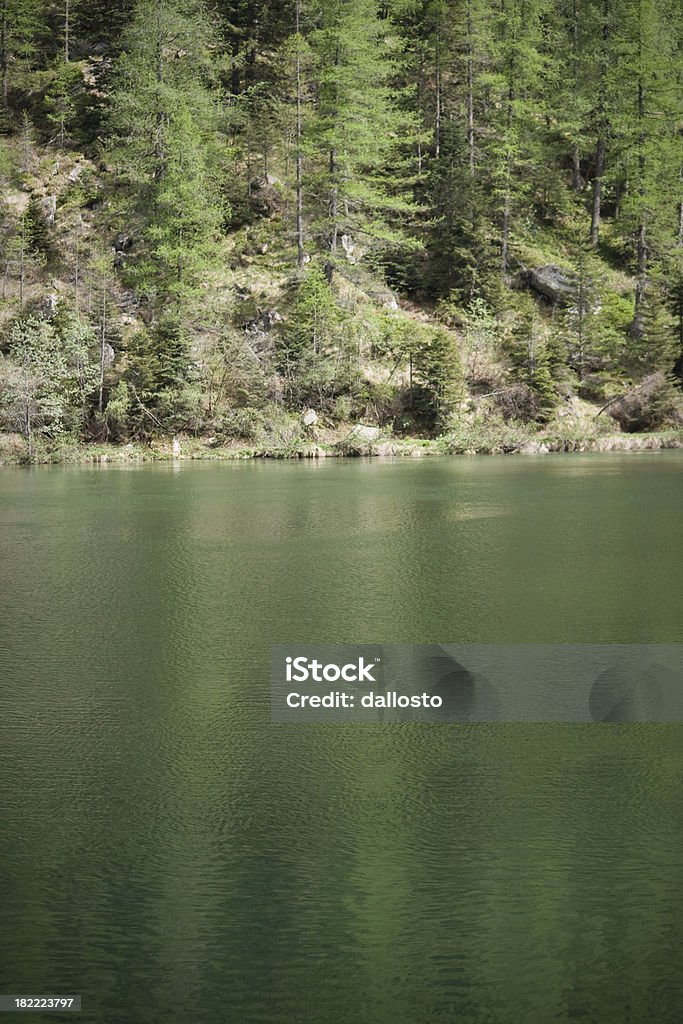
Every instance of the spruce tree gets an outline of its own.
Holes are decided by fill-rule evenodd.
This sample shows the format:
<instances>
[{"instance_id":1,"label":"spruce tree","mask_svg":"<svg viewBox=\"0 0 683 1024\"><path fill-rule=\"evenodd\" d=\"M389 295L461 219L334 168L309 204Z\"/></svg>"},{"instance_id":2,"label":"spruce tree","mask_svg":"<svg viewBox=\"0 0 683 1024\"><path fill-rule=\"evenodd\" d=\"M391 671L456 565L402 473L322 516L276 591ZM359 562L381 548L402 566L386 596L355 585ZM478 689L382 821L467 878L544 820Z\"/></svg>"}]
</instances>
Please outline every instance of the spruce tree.
<instances>
[{"instance_id":1,"label":"spruce tree","mask_svg":"<svg viewBox=\"0 0 683 1024\"><path fill-rule=\"evenodd\" d=\"M402 241L401 218L411 210L399 177L391 172L392 160L398 160L398 150L408 142L413 126L412 119L400 109L392 84L395 38L391 36L391 22L379 19L373 0L320 0L319 15L320 28L311 34L310 43L316 60L317 96L316 118L309 131L307 141L318 153L319 163L313 174L310 186L318 205L317 232L322 245L328 254L328 274L330 278L337 263L343 234L357 236L365 247L380 249Z\"/></svg>"},{"instance_id":2,"label":"spruce tree","mask_svg":"<svg viewBox=\"0 0 683 1024\"><path fill-rule=\"evenodd\" d=\"M680 113L683 103L680 36L671 31L677 5L669 0L623 0L621 27L624 52L621 66L629 88L620 123L624 149L628 153L631 170L627 200L623 204L623 222L632 240L636 282L632 336L638 342L642 342L654 323L652 312L662 298L648 294L655 285L653 277L666 254L676 245L679 226L679 204L681 200L680 159Z\"/></svg>"},{"instance_id":3,"label":"spruce tree","mask_svg":"<svg viewBox=\"0 0 683 1024\"><path fill-rule=\"evenodd\" d=\"M3 108L6 116L9 108L10 85L17 87L25 86L24 76L35 57L39 42L44 4L39 0L0 0L0 88Z\"/></svg>"},{"instance_id":4,"label":"spruce tree","mask_svg":"<svg viewBox=\"0 0 683 1024\"><path fill-rule=\"evenodd\" d=\"M217 241L226 212L220 198L221 148L218 114L211 90L217 86L213 34L203 6L163 0L140 0L125 40L126 49L119 61L110 124L112 135L111 152L124 190L123 203L126 214L140 240L134 250L130 276L156 315L170 304L177 312L194 293Z\"/></svg>"}]
</instances>

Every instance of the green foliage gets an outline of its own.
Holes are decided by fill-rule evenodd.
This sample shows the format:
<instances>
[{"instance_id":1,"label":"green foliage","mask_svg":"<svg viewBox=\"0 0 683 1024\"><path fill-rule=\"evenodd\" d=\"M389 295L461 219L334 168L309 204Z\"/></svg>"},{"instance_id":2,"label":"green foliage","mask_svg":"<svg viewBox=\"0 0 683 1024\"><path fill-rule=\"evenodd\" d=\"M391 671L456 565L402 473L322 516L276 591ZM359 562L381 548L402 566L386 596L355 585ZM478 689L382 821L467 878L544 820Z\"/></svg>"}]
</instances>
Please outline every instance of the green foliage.
<instances>
[{"instance_id":1,"label":"green foliage","mask_svg":"<svg viewBox=\"0 0 683 1024\"><path fill-rule=\"evenodd\" d=\"M47 259L50 255L52 250L48 228L41 206L41 200L35 194L30 197L27 208L21 220L20 231L26 252L32 256Z\"/></svg>"},{"instance_id":2,"label":"green foliage","mask_svg":"<svg viewBox=\"0 0 683 1024\"><path fill-rule=\"evenodd\" d=\"M285 379L289 399L297 408L312 404L329 410L336 396L347 389L351 382L351 354L348 344L348 318L337 303L325 276L316 264L307 269L297 283L294 303L278 351L278 366Z\"/></svg>"},{"instance_id":3,"label":"green foliage","mask_svg":"<svg viewBox=\"0 0 683 1024\"><path fill-rule=\"evenodd\" d=\"M499 325L492 311L482 299L474 299L466 309L464 322L463 365L465 378L472 387L482 383L489 383L491 368L494 364L498 349Z\"/></svg>"},{"instance_id":4,"label":"green foliage","mask_svg":"<svg viewBox=\"0 0 683 1024\"><path fill-rule=\"evenodd\" d=\"M143 400L154 401L157 393L185 382L189 371L189 351L187 338L179 319L168 315L151 329L137 333L129 343L127 378Z\"/></svg>"},{"instance_id":5,"label":"green foliage","mask_svg":"<svg viewBox=\"0 0 683 1024\"><path fill-rule=\"evenodd\" d=\"M392 80L395 69L395 40L389 35L390 23L380 18L373 0L351 0L343 4L335 0L319 0L319 26L309 36L317 80L315 117L310 120L304 139L308 151L318 156L310 173L310 191L319 198L316 211L317 233L333 264L344 234L360 235L365 246L384 248L406 240L399 221L413 208L402 180L404 173L399 150L414 134L414 120L409 112L401 109Z\"/></svg>"},{"instance_id":6,"label":"green foliage","mask_svg":"<svg viewBox=\"0 0 683 1024\"><path fill-rule=\"evenodd\" d=\"M232 329L220 331L212 345L206 349L203 355L202 376L206 401L206 421L220 430L222 418L238 409L258 410L267 403L271 388L271 381L262 362L249 344L247 336Z\"/></svg>"},{"instance_id":7,"label":"green foliage","mask_svg":"<svg viewBox=\"0 0 683 1024\"><path fill-rule=\"evenodd\" d=\"M286 332L286 351L290 360L300 358L309 351L315 354L328 354L333 350L339 339L339 330L342 320L342 312L336 302L326 278L316 264L306 271L297 285L296 297Z\"/></svg>"},{"instance_id":8,"label":"green foliage","mask_svg":"<svg viewBox=\"0 0 683 1024\"><path fill-rule=\"evenodd\" d=\"M47 71L43 99L45 118L49 127L51 141L56 142L63 147L74 138L77 128L77 119L82 112L85 100L83 75L84 65L80 62L66 62L60 56Z\"/></svg>"},{"instance_id":9,"label":"green foliage","mask_svg":"<svg viewBox=\"0 0 683 1024\"><path fill-rule=\"evenodd\" d=\"M36 57L41 38L43 5L35 0L2 0L0 11L0 101L2 105L2 121L6 127L12 112L12 100L14 90L26 90L30 82L30 70Z\"/></svg>"},{"instance_id":10,"label":"green foliage","mask_svg":"<svg viewBox=\"0 0 683 1024\"><path fill-rule=\"evenodd\" d=\"M414 377L428 391L431 417L435 429L440 430L447 424L464 395L463 378L458 349L453 334L444 328L437 327L418 331L412 359Z\"/></svg>"},{"instance_id":11,"label":"green foliage","mask_svg":"<svg viewBox=\"0 0 683 1024\"><path fill-rule=\"evenodd\" d=\"M386 314L383 318L378 350L389 356L394 365L394 372L401 370L405 381L405 413L399 425L404 428L414 425L421 429L438 430L443 428L457 408L464 395L464 381L458 346L454 334L444 327L427 325L398 315Z\"/></svg>"},{"instance_id":12,"label":"green foliage","mask_svg":"<svg viewBox=\"0 0 683 1024\"><path fill-rule=\"evenodd\" d=\"M115 440L121 440L126 436L132 407L132 397L127 382L122 378L111 391L103 416L103 421L106 437Z\"/></svg>"},{"instance_id":13,"label":"green foliage","mask_svg":"<svg viewBox=\"0 0 683 1024\"><path fill-rule=\"evenodd\" d=\"M28 318L15 322L10 330L7 343L7 355L0 365L0 409L5 420L12 428L20 430L27 442L28 456L32 457L34 432L39 429L55 436L65 429L81 429L87 410L87 400L94 387L96 369L90 355L93 339L91 331L77 317L65 316L61 320L51 321Z\"/></svg>"},{"instance_id":14,"label":"green foliage","mask_svg":"<svg viewBox=\"0 0 683 1024\"><path fill-rule=\"evenodd\" d=\"M559 399L552 372L553 368L557 361L557 349L545 335L536 310L530 300L520 304L504 344L504 348L510 361L513 373L513 379L528 386L536 397L536 401L529 413L530 417L540 422L547 422Z\"/></svg>"},{"instance_id":15,"label":"green foliage","mask_svg":"<svg viewBox=\"0 0 683 1024\"><path fill-rule=\"evenodd\" d=\"M220 196L220 153L219 114L210 89L218 87L212 30L201 4L166 3L161 0L139 0L126 39L126 49L119 61L110 121L111 152L125 187L123 204L126 215L140 223L142 240L130 270L131 280L156 311L172 306L178 312L197 296L201 279L212 261L227 210Z\"/></svg>"},{"instance_id":16,"label":"green foliage","mask_svg":"<svg viewBox=\"0 0 683 1024\"><path fill-rule=\"evenodd\" d=\"M441 431L460 410L465 380L475 399L493 392L504 417L547 421L562 392L600 401L655 371L683 370L683 292L680 118L683 101L679 0L504 0L391 0L300 0L257 5L243 0L225 6L204 0L123 0L118 4L5 0L0 5L0 144L2 296L7 313L53 309L55 294L67 295L81 313L71 320L62 306L46 328L72 372L77 334L101 370L93 393L70 391L59 417L31 398L39 430L62 424L118 437L174 430L244 431L245 410L314 405L328 422L361 416L406 429ZM232 305L233 290L244 285L258 303L283 304L283 323L252 331ZM553 263L569 274L575 285L558 298L530 297L530 271ZM104 368L106 347L128 331L135 324L121 359ZM60 197L55 226L46 223L40 196ZM280 288L297 267L295 287L282 299ZM77 181L68 174L75 161L88 168ZM98 340L84 324L86 313L97 324ZM63 380L58 357L54 355L55 382Z\"/></svg>"}]
</instances>

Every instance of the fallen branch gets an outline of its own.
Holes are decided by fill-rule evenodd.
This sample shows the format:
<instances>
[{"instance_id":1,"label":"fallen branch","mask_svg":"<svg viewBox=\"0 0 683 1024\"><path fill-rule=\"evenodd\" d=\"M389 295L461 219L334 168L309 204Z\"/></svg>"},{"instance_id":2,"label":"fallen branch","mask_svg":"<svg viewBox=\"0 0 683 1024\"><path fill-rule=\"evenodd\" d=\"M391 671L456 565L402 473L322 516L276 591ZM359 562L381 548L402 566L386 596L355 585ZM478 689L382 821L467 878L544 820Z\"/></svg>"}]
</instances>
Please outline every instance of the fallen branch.
<instances>
[{"instance_id":1,"label":"fallen branch","mask_svg":"<svg viewBox=\"0 0 683 1024\"><path fill-rule=\"evenodd\" d=\"M646 381L622 394L616 396L608 401L595 415L595 420L603 412L616 402L622 400L632 394L634 394L648 383L647 379Z\"/></svg>"},{"instance_id":2,"label":"fallen branch","mask_svg":"<svg viewBox=\"0 0 683 1024\"><path fill-rule=\"evenodd\" d=\"M163 430L163 426L161 423L146 407L142 402L137 393L135 386L131 382L130 386L133 392L135 398L142 411L159 427Z\"/></svg>"}]
</instances>

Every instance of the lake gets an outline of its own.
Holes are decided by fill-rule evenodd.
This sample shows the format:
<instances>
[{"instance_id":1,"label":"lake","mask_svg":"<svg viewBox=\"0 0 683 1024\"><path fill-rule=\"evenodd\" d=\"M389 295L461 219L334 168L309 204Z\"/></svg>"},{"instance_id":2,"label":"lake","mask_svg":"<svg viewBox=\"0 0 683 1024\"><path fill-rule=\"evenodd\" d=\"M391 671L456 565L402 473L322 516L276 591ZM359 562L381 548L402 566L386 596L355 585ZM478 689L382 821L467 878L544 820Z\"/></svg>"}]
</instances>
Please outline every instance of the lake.
<instances>
[{"instance_id":1,"label":"lake","mask_svg":"<svg viewBox=\"0 0 683 1024\"><path fill-rule=\"evenodd\" d=\"M648 454L488 458L206 463L0 470L0 993L82 993L81 1020L115 1024L539 1024L581 1021L587 1024L675 1024L683 1006L683 725L272 724L269 705L269 646L286 642L666 643L683 641L683 452Z\"/></svg>"}]
</instances>

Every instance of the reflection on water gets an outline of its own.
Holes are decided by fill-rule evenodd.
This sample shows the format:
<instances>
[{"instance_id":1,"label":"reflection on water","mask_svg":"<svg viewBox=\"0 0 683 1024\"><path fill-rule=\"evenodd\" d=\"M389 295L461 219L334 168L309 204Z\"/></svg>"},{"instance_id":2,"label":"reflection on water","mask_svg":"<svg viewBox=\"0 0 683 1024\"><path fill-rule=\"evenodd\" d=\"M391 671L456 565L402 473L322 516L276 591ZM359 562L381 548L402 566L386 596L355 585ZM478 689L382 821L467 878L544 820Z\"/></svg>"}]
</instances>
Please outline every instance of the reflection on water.
<instances>
[{"instance_id":1,"label":"reflection on water","mask_svg":"<svg viewBox=\"0 0 683 1024\"><path fill-rule=\"evenodd\" d=\"M269 646L277 642L673 642L681 640L683 459L677 452L657 455L499 459L161 466L124 470L54 469L0 474L0 773L0 906L0 991L81 991L86 1019L111 1024L266 1022L270 1024L528 1024L582 1020L594 1024L672 1024L680 1017L683 891L681 887L683 730L667 725L272 725L269 708ZM615 705L609 685L597 703Z\"/></svg>"}]
</instances>

